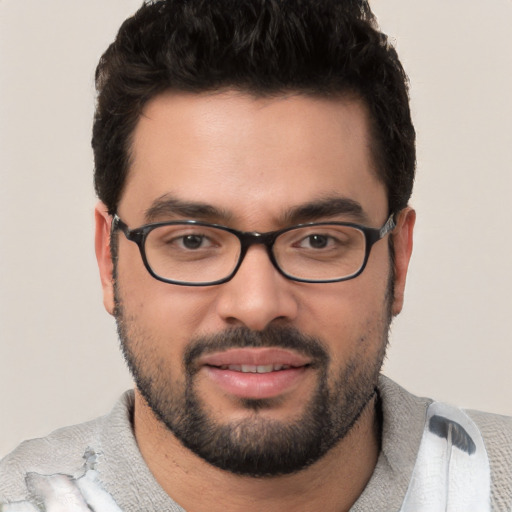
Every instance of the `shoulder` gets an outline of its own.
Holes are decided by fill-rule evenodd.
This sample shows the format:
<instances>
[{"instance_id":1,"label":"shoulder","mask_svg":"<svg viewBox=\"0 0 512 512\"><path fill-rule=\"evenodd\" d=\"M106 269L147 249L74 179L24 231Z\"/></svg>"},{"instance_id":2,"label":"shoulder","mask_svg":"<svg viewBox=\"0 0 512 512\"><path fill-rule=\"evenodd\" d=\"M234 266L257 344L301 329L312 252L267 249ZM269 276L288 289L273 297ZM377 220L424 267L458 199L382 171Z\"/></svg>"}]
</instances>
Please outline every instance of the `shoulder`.
<instances>
[{"instance_id":1,"label":"shoulder","mask_svg":"<svg viewBox=\"0 0 512 512\"><path fill-rule=\"evenodd\" d=\"M484 439L488 440L490 445L489 447L492 448L496 445L501 446L508 446L512 450L512 417L499 415L475 410L464 410L465 412L477 425L482 433Z\"/></svg>"},{"instance_id":2,"label":"shoulder","mask_svg":"<svg viewBox=\"0 0 512 512\"><path fill-rule=\"evenodd\" d=\"M492 494L493 501L496 505L496 510L508 510L512 505L512 417L504 416L471 410L466 410L465 412L479 428L488 454L493 483Z\"/></svg>"},{"instance_id":3,"label":"shoulder","mask_svg":"<svg viewBox=\"0 0 512 512\"><path fill-rule=\"evenodd\" d=\"M407 488L412 478L413 469L416 465L424 432L433 429L428 418L433 414L442 414L449 424L449 419L459 422L481 439L487 453L491 482L491 499L493 510L511 510L512 504L512 417L508 417L479 411L461 409L426 398L416 397L389 379L382 377L379 383L379 391L382 402L383 421L382 425L382 450L388 473L393 476L393 484L394 490ZM377 476L378 466L374 476Z\"/></svg>"},{"instance_id":4,"label":"shoulder","mask_svg":"<svg viewBox=\"0 0 512 512\"><path fill-rule=\"evenodd\" d=\"M119 401L109 414L81 424L61 428L42 438L25 441L0 461L0 503L27 499L27 477L32 474L39 475L67 475L72 479L77 479L83 476L92 463L96 463L97 456L102 452L106 428L110 425L118 428L121 424L129 425L129 411L131 396L128 392Z\"/></svg>"},{"instance_id":5,"label":"shoulder","mask_svg":"<svg viewBox=\"0 0 512 512\"><path fill-rule=\"evenodd\" d=\"M488 452L492 464L493 459L501 468L501 471L506 471L510 477L512 486L512 417L505 416L472 410L463 410L472 420L477 426L481 434Z\"/></svg>"},{"instance_id":6,"label":"shoulder","mask_svg":"<svg viewBox=\"0 0 512 512\"><path fill-rule=\"evenodd\" d=\"M59 473L67 474L75 476L84 467L84 448L94 442L95 435L99 419L79 425L71 426L57 430L46 437L24 441L12 452L5 457L0 463L0 502L11 497L24 497L26 493L26 476L30 473L49 475Z\"/></svg>"}]
</instances>

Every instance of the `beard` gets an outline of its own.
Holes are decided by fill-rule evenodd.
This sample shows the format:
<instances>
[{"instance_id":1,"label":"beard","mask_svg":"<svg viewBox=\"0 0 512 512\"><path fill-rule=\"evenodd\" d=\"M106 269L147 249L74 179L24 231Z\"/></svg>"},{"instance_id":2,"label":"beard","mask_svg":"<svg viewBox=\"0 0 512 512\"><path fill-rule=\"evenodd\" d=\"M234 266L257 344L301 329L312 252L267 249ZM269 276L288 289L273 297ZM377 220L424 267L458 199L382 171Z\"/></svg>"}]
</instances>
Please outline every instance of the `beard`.
<instances>
[{"instance_id":1,"label":"beard","mask_svg":"<svg viewBox=\"0 0 512 512\"><path fill-rule=\"evenodd\" d=\"M362 349L358 354L337 369L332 368L332 361L325 343L319 338L306 335L292 327L272 325L262 331L254 331L244 327L231 328L213 335L199 337L191 340L183 357L184 378L175 378L162 364L164 359L156 351L153 336L141 328L136 315L125 313L121 298L117 268L117 242L114 237L111 241L115 309L114 314L123 355L140 393L158 420L187 448L211 465L238 475L254 477L272 477L299 472L319 460L351 431L377 392L378 380L386 352L392 316L392 303L394 296L394 247L390 238L390 270L381 313L366 325L366 331L356 342ZM228 423L217 422L208 411L207 404L202 403L196 387L199 368L197 362L201 356L218 351L250 347L271 347L291 349L313 360L311 365L317 373L317 386L298 417L287 422L266 418L259 412L279 406L280 398L258 399L239 399L240 405L253 414L248 417Z\"/></svg>"},{"instance_id":2,"label":"beard","mask_svg":"<svg viewBox=\"0 0 512 512\"><path fill-rule=\"evenodd\" d=\"M361 347L378 346L376 353L360 354L339 368L332 368L332 361L325 345L320 339L306 335L291 327L283 326L271 326L263 331L253 331L244 327L232 328L210 336L204 336L191 340L182 360L183 376L170 375L155 351L151 335L141 331L135 317L126 315L116 286L116 306L115 315L123 354L139 391L155 415L183 445L207 462L221 469L240 475L255 477L267 477L295 473L316 462L349 433L375 394L378 379L385 354L391 317L389 296L386 310L380 319L368 326L367 333L358 340ZM317 373L315 388L298 417L286 421L268 418L262 412L279 406L280 398L256 399L239 399L239 405L250 413L242 419L224 423L213 418L197 389L198 359L208 353L242 347L276 347L293 350L312 359L311 369Z\"/></svg>"}]
</instances>

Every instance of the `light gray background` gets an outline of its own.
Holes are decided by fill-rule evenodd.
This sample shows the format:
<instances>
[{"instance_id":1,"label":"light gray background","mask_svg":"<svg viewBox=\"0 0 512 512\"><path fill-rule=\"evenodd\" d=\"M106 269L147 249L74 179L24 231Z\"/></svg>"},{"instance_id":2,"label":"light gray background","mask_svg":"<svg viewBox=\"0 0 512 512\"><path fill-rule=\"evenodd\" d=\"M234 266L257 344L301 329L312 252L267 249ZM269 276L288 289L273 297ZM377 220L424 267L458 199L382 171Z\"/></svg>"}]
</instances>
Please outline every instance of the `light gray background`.
<instances>
[{"instance_id":1,"label":"light gray background","mask_svg":"<svg viewBox=\"0 0 512 512\"><path fill-rule=\"evenodd\" d=\"M113 320L104 312L93 250L93 223L92 156L89 144L94 99L93 72L97 59L112 39L122 20L139 6L140 0L0 0L0 456L24 438L44 435L56 427L85 420L109 410L118 394L131 383L119 353ZM404 312L394 323L386 372L415 393L439 398L459 405L512 415L512 178L512 46L510 42L512 0L373 0L372 5L383 27L394 40L411 80L412 109L418 134L418 177L412 203L419 215Z\"/></svg>"}]
</instances>

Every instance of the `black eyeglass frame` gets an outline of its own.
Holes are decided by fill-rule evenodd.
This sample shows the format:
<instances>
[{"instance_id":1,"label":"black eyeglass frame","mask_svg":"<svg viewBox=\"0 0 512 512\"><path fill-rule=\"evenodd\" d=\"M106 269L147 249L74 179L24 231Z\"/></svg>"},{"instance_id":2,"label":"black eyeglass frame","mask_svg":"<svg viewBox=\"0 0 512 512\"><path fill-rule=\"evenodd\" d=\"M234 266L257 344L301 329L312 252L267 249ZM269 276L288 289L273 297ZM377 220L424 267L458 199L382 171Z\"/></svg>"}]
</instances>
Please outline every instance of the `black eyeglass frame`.
<instances>
[{"instance_id":1,"label":"black eyeglass frame","mask_svg":"<svg viewBox=\"0 0 512 512\"><path fill-rule=\"evenodd\" d=\"M248 250L252 245L259 244L265 245L270 261L280 274L293 281L308 283L326 283L339 282L353 279L363 272L367 264L372 246L396 228L396 214L392 213L381 228L372 228L349 222L319 222L307 223L291 226L278 230L264 233L256 232L243 232L226 226L194 220L171 221L152 223L131 229L122 221L118 215L114 213L111 228L111 234L118 230L122 231L127 239L137 244L144 264L151 276L158 280L166 283L184 286L211 286L226 283L234 277L241 265ZM231 273L224 278L211 282L192 282L178 281L165 278L155 273L148 262L145 251L145 241L149 233L156 228L170 225L186 225L211 227L229 232L238 238L241 246L238 261ZM365 238L365 253L363 263L358 271L348 276L325 280L305 279L290 275L281 269L273 253L273 246L277 238L282 234L298 228L321 226L335 225L355 228L362 232Z\"/></svg>"}]
</instances>

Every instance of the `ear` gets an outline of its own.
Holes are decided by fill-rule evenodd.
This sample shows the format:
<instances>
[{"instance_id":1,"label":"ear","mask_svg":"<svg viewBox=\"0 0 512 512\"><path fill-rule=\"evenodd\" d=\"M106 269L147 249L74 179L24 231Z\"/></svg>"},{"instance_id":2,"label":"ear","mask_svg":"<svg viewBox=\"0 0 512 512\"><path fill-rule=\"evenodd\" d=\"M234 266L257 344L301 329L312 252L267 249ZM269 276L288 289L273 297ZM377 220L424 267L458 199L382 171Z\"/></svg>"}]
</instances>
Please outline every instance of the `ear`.
<instances>
[{"instance_id":1,"label":"ear","mask_svg":"<svg viewBox=\"0 0 512 512\"><path fill-rule=\"evenodd\" d=\"M394 290L394 296L392 308L392 314L395 316L401 312L404 300L404 293L409 262L412 253L413 245L413 231L416 218L416 213L411 207L407 207L399 213L396 227L392 234L393 238L395 259L394 264L395 277Z\"/></svg>"},{"instance_id":2,"label":"ear","mask_svg":"<svg viewBox=\"0 0 512 512\"><path fill-rule=\"evenodd\" d=\"M114 293L113 270L113 264L110 246L110 234L112 218L109 214L106 206L100 200L95 208L95 251L100 274L101 282L103 290L103 303L108 313L113 314L114 310Z\"/></svg>"}]
</instances>

